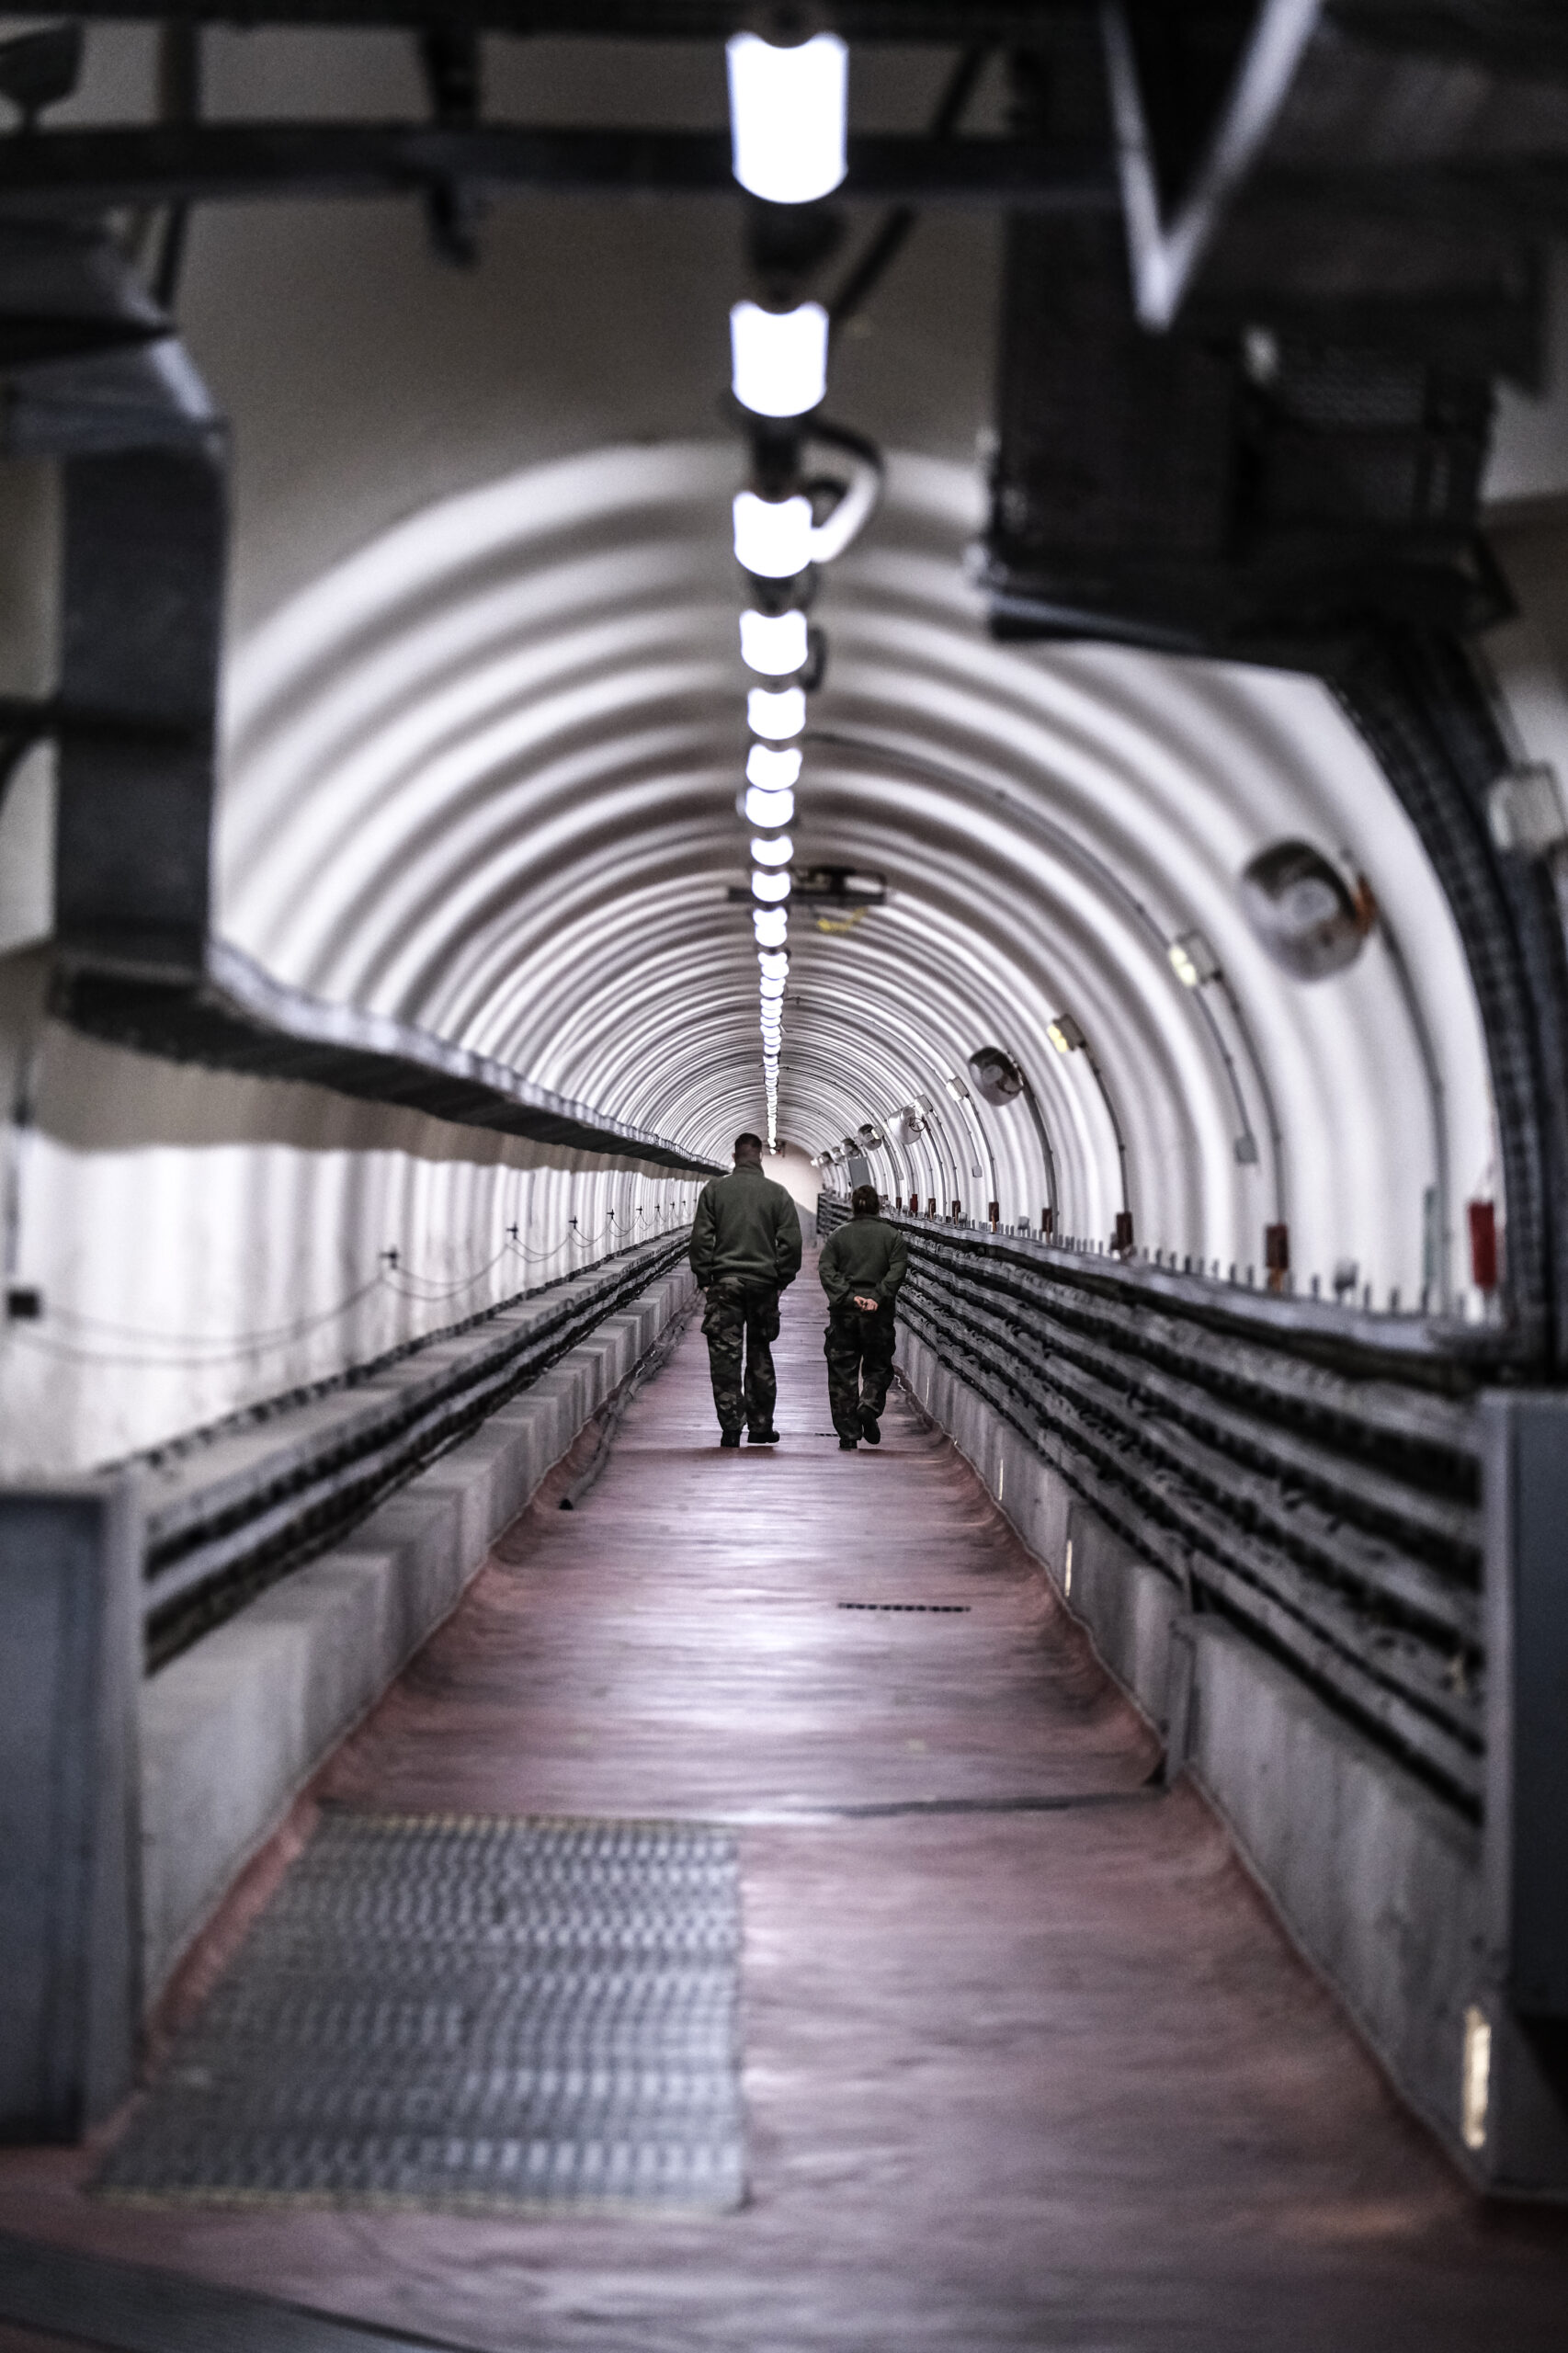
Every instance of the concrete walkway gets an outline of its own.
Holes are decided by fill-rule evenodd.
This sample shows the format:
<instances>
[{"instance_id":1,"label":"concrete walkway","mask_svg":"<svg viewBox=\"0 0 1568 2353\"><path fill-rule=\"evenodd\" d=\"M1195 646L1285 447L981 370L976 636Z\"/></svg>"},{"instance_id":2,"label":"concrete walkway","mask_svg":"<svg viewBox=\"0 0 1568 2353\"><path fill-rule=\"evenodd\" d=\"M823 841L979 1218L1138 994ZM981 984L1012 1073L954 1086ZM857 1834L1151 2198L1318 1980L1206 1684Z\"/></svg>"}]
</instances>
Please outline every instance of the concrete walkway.
<instances>
[{"instance_id":1,"label":"concrete walkway","mask_svg":"<svg viewBox=\"0 0 1568 2353\"><path fill-rule=\"evenodd\" d=\"M827 1420L820 1296L811 1267L786 1301L777 1451L719 1452L699 1331L631 1407L606 1472L570 1515L545 1499L513 1527L460 1609L324 1775L319 1797L406 1810L705 1817L742 1824L750 2203L712 2220L470 2220L418 2213L114 2211L82 2195L83 2157L13 2153L0 2161L0 2226L187 2270L473 2347L590 2353L972 2353L1001 2347L1124 2353L1560 2352L1568 2340L1568 2217L1482 2211L1391 2095L1334 2004L1293 1955L1197 1795L1149 1787L1156 1744L1105 1677L960 1458L895 1401L881 1450L840 1455ZM194 2000L310 1827L307 1805L243 1888L183 1984ZM845 1604L942 1604L897 1613Z\"/></svg>"}]
</instances>

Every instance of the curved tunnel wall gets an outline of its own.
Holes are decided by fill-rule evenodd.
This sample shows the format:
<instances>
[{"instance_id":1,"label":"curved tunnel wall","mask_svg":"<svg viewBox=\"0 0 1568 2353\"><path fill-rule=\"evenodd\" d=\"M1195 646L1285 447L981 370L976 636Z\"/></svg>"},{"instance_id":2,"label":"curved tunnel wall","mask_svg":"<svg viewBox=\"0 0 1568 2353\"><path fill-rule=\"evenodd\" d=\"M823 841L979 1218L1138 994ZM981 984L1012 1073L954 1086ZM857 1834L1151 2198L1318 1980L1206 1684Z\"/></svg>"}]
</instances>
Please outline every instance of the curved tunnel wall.
<instances>
[{"instance_id":1,"label":"curved tunnel wall","mask_svg":"<svg viewBox=\"0 0 1568 2353\"><path fill-rule=\"evenodd\" d=\"M885 510L824 587L831 673L812 705L796 826L798 865L841 864L886 875L888 900L846 929L817 930L798 909L785 1021L781 1132L814 1154L924 1100L925 1132L872 1153L882 1189L1035 1222L1054 1190L1060 1231L1104 1247L1126 1188L1140 1245L1223 1267L1259 1264L1264 1223L1286 1214L1299 1282L1349 1258L1380 1298L1420 1291L1424 1200L1443 1146L1456 1203L1489 1178L1492 1147L1483 1051L1463 961L1441 895L1388 788L1322 688L1301 679L1094 648L1019 651L989 642L961 568L978 492L970 469L910 456L894 462ZM220 828L220 928L289 983L431 1029L715 1159L763 1113L754 949L742 906L745 835L734 810L746 737L725 512L738 467L733 445L670 444L591 451L436 503L323 574L240 644L229 671L227 775ZM46 1026L13 1175L30 1279L50 1298L50 1321L8 1349L6 1416L12 1463L60 1467L112 1456L355 1362L688 1215L695 1185L358 1105L116 1056ZM1369 874L1386 921L1350 972L1307 988L1270 966L1241 919L1234 878L1254 851L1282 834L1302 834ZM1019 1062L1040 1113L949 1092L975 1048L997 1044ZM1195 926L1212 942L1231 991L1183 989L1165 949ZM1046 1026L1068 1010L1091 1052L1054 1052Z\"/></svg>"},{"instance_id":2,"label":"curved tunnel wall","mask_svg":"<svg viewBox=\"0 0 1568 2353\"><path fill-rule=\"evenodd\" d=\"M1039 1219L1050 1179L1028 1107L956 1102L945 1087L978 1045L1002 1044L1026 1071L1052 1147L1062 1230L1104 1242L1122 1199L1111 1107L1126 1139L1128 1189L1141 1243L1210 1261L1256 1263L1264 1223L1283 1213L1302 1275L1354 1258L1380 1294L1421 1289L1422 1196L1444 1157L1454 1201L1487 1180L1492 1150L1483 1049L1460 949L1439 892L1387 786L1322 688L1305 680L1093 648L1023 652L989 643L960 568L977 492L968 470L910 457L894 464L889 506L821 598L832 666L812 710L795 827L798 865L844 864L885 874L890 898L846 931L795 924L781 1097L784 1132L815 1152L922 1097L936 1107L925 1138L878 1154L883 1186ZM758 1108L754 964L744 915L725 895L744 879L744 832L732 813L745 742L724 511L737 469L730 446L606 449L449 500L388 534L294 600L241 653L232 691L233 764L222 826L222 921L240 944L292 982L439 1031L715 1156ZM1303 987L1271 968L1242 920L1234 879L1257 847L1298 832L1368 874L1385 919L1351 972ZM1211 940L1234 995L1183 989L1165 951L1194 926ZM1062 1009L1081 1022L1094 1056L1053 1052L1045 1027ZM1234 1156L1244 1128L1258 1141L1255 1165Z\"/></svg>"}]
</instances>

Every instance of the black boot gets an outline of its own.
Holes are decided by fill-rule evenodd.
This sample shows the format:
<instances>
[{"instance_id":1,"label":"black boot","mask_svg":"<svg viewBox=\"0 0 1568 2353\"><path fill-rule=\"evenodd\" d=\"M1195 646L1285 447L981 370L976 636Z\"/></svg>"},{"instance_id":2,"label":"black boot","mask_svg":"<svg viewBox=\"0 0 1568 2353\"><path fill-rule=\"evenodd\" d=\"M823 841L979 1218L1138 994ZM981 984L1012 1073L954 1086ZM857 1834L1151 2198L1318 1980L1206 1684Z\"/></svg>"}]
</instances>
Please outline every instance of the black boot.
<instances>
[{"instance_id":1,"label":"black boot","mask_svg":"<svg viewBox=\"0 0 1568 2353\"><path fill-rule=\"evenodd\" d=\"M840 1450L853 1451L858 1449L858 1439L852 1437L840 1436L839 1444Z\"/></svg>"},{"instance_id":2,"label":"black boot","mask_svg":"<svg viewBox=\"0 0 1568 2353\"><path fill-rule=\"evenodd\" d=\"M721 1448L725 1449L739 1449L742 1441L740 1432L726 1430L722 1432L720 1442Z\"/></svg>"},{"instance_id":3,"label":"black boot","mask_svg":"<svg viewBox=\"0 0 1568 2353\"><path fill-rule=\"evenodd\" d=\"M881 1434L878 1415L869 1406L862 1405L859 1410L860 1433L866 1443L874 1446L880 1445Z\"/></svg>"},{"instance_id":4,"label":"black boot","mask_svg":"<svg viewBox=\"0 0 1568 2353\"><path fill-rule=\"evenodd\" d=\"M770 1426L750 1428L747 1433L748 1442L755 1445L772 1445L779 1442L779 1433Z\"/></svg>"}]
</instances>

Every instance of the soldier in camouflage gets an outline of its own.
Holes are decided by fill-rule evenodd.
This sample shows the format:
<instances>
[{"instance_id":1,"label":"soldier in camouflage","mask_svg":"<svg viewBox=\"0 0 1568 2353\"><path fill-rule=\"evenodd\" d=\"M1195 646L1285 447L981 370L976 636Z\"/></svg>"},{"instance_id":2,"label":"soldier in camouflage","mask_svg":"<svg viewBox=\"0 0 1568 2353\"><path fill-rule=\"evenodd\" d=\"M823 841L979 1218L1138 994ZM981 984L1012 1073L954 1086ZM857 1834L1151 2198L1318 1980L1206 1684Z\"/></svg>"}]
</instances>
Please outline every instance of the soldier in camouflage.
<instances>
[{"instance_id":1,"label":"soldier in camouflage","mask_svg":"<svg viewBox=\"0 0 1568 2353\"><path fill-rule=\"evenodd\" d=\"M798 1213L787 1190L763 1175L761 1139L748 1132L736 1137L733 1174L709 1181L698 1201L689 1259L698 1282L708 1297L703 1329L708 1339L712 1389L723 1448L738 1448L744 1423L750 1444L778 1444L774 1424L777 1387L770 1344L779 1332L778 1296L801 1269L802 1243Z\"/></svg>"},{"instance_id":2,"label":"soldier in camouflage","mask_svg":"<svg viewBox=\"0 0 1568 2353\"><path fill-rule=\"evenodd\" d=\"M822 1250L818 1271L831 1307L825 1338L831 1414L842 1450L857 1450L859 1441L880 1444L880 1422L893 1366L896 1297L907 1271L907 1247L903 1234L881 1217L878 1191L869 1185L857 1188L852 1196L853 1222L835 1231Z\"/></svg>"}]
</instances>

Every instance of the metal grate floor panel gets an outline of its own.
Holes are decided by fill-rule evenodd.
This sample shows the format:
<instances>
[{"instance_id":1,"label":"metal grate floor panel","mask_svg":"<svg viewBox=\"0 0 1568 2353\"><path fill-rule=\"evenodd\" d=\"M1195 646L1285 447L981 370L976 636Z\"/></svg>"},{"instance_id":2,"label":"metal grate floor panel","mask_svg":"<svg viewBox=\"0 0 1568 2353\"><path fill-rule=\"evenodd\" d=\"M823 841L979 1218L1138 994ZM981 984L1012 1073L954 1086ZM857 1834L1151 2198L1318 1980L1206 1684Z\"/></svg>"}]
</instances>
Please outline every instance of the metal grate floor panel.
<instances>
[{"instance_id":1,"label":"metal grate floor panel","mask_svg":"<svg viewBox=\"0 0 1568 2353\"><path fill-rule=\"evenodd\" d=\"M737 2017L740 1929L737 1856L733 1835L701 1825L369 1815L329 1813L177 2049L97 2178L99 2194L139 2202L408 2204L553 2208L658 2204L726 2211L744 2197Z\"/></svg>"}]
</instances>

